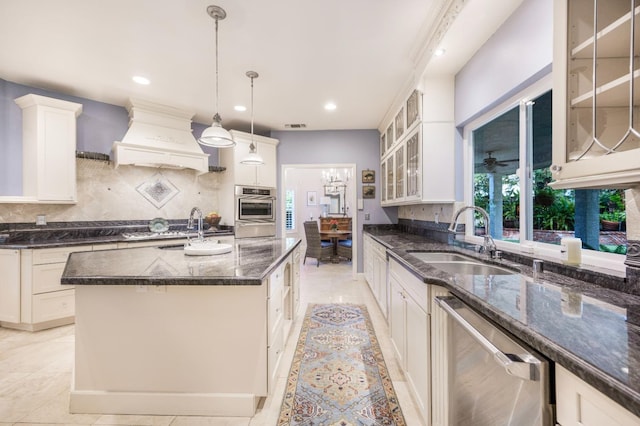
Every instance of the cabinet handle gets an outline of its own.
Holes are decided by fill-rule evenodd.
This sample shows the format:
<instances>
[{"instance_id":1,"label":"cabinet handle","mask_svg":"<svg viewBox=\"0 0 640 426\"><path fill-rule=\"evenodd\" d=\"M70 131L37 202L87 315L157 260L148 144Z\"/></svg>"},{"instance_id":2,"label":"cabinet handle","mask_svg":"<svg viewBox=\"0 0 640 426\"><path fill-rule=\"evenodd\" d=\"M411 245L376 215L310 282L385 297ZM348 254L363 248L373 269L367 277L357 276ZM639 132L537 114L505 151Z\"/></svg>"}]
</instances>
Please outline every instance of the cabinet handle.
<instances>
[{"instance_id":1,"label":"cabinet handle","mask_svg":"<svg viewBox=\"0 0 640 426\"><path fill-rule=\"evenodd\" d=\"M562 170L562 166L554 164L553 163L550 167L550 171L553 173L557 173L561 171Z\"/></svg>"}]
</instances>

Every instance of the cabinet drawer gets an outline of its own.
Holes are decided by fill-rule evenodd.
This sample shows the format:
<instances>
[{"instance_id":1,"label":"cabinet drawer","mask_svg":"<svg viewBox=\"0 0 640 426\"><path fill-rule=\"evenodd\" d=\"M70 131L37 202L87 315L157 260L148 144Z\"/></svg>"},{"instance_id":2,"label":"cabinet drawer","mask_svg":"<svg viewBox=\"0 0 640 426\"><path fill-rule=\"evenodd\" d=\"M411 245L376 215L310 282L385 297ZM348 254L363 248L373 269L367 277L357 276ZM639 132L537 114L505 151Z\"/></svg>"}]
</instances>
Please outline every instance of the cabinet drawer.
<instances>
[{"instance_id":1,"label":"cabinet drawer","mask_svg":"<svg viewBox=\"0 0 640 426\"><path fill-rule=\"evenodd\" d=\"M283 352L284 346L284 342L283 333L281 329L280 332L275 335L274 340L271 344L268 349L268 375L269 381L268 386L271 390L276 381L277 369Z\"/></svg>"},{"instance_id":2,"label":"cabinet drawer","mask_svg":"<svg viewBox=\"0 0 640 426\"><path fill-rule=\"evenodd\" d=\"M270 276L269 281L269 297L274 298L276 294L282 294L282 290L284 285L284 263L276 268Z\"/></svg>"},{"instance_id":3,"label":"cabinet drawer","mask_svg":"<svg viewBox=\"0 0 640 426\"><path fill-rule=\"evenodd\" d=\"M71 286L62 286L60 283L60 279L65 267L65 263L58 263L54 264L49 264L37 265L33 267L33 280L32 293L37 294L54 291L64 290L74 288Z\"/></svg>"},{"instance_id":4,"label":"cabinet drawer","mask_svg":"<svg viewBox=\"0 0 640 426\"><path fill-rule=\"evenodd\" d=\"M62 263L66 262L68 257L69 253L81 251L91 251L93 247L89 245L87 246L83 246L69 247L50 249L37 249L33 250L33 265L57 263Z\"/></svg>"},{"instance_id":5,"label":"cabinet drawer","mask_svg":"<svg viewBox=\"0 0 640 426\"><path fill-rule=\"evenodd\" d=\"M272 296L268 301L268 319L269 341L271 341L271 336L275 331L279 327L281 327L281 321L283 314L283 305L282 288L277 293Z\"/></svg>"},{"instance_id":6,"label":"cabinet drawer","mask_svg":"<svg viewBox=\"0 0 640 426\"><path fill-rule=\"evenodd\" d=\"M386 257L386 247L381 244L377 243L376 241L372 240L372 242L371 246L374 252L380 256L382 257Z\"/></svg>"},{"instance_id":7,"label":"cabinet drawer","mask_svg":"<svg viewBox=\"0 0 640 426\"><path fill-rule=\"evenodd\" d=\"M430 313L431 311L430 305L429 288L430 286L419 279L399 263L393 259L390 259L389 263L390 273L395 275L405 290L426 313Z\"/></svg>"},{"instance_id":8,"label":"cabinet drawer","mask_svg":"<svg viewBox=\"0 0 640 426\"><path fill-rule=\"evenodd\" d=\"M67 317L75 315L74 289L66 290L41 294L33 296L32 321L35 323L48 321Z\"/></svg>"}]
</instances>

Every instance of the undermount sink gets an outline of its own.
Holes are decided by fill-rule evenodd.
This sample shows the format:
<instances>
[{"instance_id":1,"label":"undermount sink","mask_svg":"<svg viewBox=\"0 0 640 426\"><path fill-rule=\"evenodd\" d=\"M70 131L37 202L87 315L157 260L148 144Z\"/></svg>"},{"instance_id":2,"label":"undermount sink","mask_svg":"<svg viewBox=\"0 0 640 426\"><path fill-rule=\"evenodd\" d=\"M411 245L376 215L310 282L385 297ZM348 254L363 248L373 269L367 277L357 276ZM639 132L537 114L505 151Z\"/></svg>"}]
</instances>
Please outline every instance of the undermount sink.
<instances>
[{"instance_id":1,"label":"undermount sink","mask_svg":"<svg viewBox=\"0 0 640 426\"><path fill-rule=\"evenodd\" d=\"M212 255L228 253L232 251L232 245L215 242L210 242L206 241L202 242L196 241L192 241L191 244L185 246L184 251L185 255Z\"/></svg>"},{"instance_id":2,"label":"undermount sink","mask_svg":"<svg viewBox=\"0 0 640 426\"><path fill-rule=\"evenodd\" d=\"M488 264L482 262L466 256L447 252L425 252L415 251L408 253L433 267L453 275L457 274L464 275L510 275L518 273L508 269Z\"/></svg>"},{"instance_id":3,"label":"undermount sink","mask_svg":"<svg viewBox=\"0 0 640 426\"><path fill-rule=\"evenodd\" d=\"M184 244L160 246L159 248L165 250L184 250L184 254L194 256L214 255L227 253L232 251L233 245L220 243L216 241L206 241L200 242L196 241L192 241L190 245L184 245Z\"/></svg>"},{"instance_id":4,"label":"undermount sink","mask_svg":"<svg viewBox=\"0 0 640 426\"><path fill-rule=\"evenodd\" d=\"M511 275L516 274L516 272L503 268L478 262L460 261L454 262L430 262L430 265L441 270L453 275L455 274L466 275Z\"/></svg>"},{"instance_id":5,"label":"undermount sink","mask_svg":"<svg viewBox=\"0 0 640 426\"><path fill-rule=\"evenodd\" d=\"M468 257L454 253L444 252L432 252L412 251L408 251L409 254L425 262L446 262L475 261Z\"/></svg>"}]
</instances>

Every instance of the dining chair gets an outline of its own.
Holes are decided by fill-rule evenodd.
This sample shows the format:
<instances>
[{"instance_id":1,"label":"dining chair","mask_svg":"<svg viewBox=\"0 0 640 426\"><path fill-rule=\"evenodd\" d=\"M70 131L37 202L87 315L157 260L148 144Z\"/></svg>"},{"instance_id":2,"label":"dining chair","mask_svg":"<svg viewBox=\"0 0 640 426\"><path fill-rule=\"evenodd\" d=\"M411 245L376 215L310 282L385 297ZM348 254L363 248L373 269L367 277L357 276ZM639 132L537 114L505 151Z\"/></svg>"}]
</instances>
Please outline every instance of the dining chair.
<instances>
[{"instance_id":1,"label":"dining chair","mask_svg":"<svg viewBox=\"0 0 640 426\"><path fill-rule=\"evenodd\" d=\"M304 265L307 257L317 258L317 266L319 266L321 259L331 258L333 254L333 245L329 242L325 242L321 241L318 225L316 221L305 221L304 226L307 246L303 262Z\"/></svg>"},{"instance_id":2,"label":"dining chair","mask_svg":"<svg viewBox=\"0 0 640 426\"><path fill-rule=\"evenodd\" d=\"M338 241L337 248L337 255L341 257L344 257L350 260L352 259L352 240L353 239L349 238L347 239Z\"/></svg>"}]
</instances>

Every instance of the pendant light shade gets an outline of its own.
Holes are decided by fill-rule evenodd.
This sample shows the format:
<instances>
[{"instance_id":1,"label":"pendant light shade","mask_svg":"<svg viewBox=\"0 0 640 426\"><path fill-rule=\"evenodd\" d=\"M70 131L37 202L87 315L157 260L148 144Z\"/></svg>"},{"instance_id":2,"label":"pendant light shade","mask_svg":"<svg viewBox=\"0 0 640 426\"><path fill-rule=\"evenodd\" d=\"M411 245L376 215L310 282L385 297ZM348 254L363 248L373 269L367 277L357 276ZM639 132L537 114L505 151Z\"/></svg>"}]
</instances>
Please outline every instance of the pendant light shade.
<instances>
[{"instance_id":1,"label":"pendant light shade","mask_svg":"<svg viewBox=\"0 0 640 426\"><path fill-rule=\"evenodd\" d=\"M211 127L205 129L198 141L202 145L221 148L234 146L235 142L229 132L222 127L221 118L218 112L218 97L219 93L218 76L218 21L226 18L226 12L219 6L211 5L207 7L207 12L215 21L215 64L216 110Z\"/></svg>"},{"instance_id":2,"label":"pendant light shade","mask_svg":"<svg viewBox=\"0 0 640 426\"><path fill-rule=\"evenodd\" d=\"M261 156L257 152L257 146L253 140L254 135L253 102L253 80L259 76L257 72L253 71L247 71L246 74L251 80L251 138L250 151L248 155L240 161L242 164L249 165L264 165L264 161Z\"/></svg>"}]
</instances>

